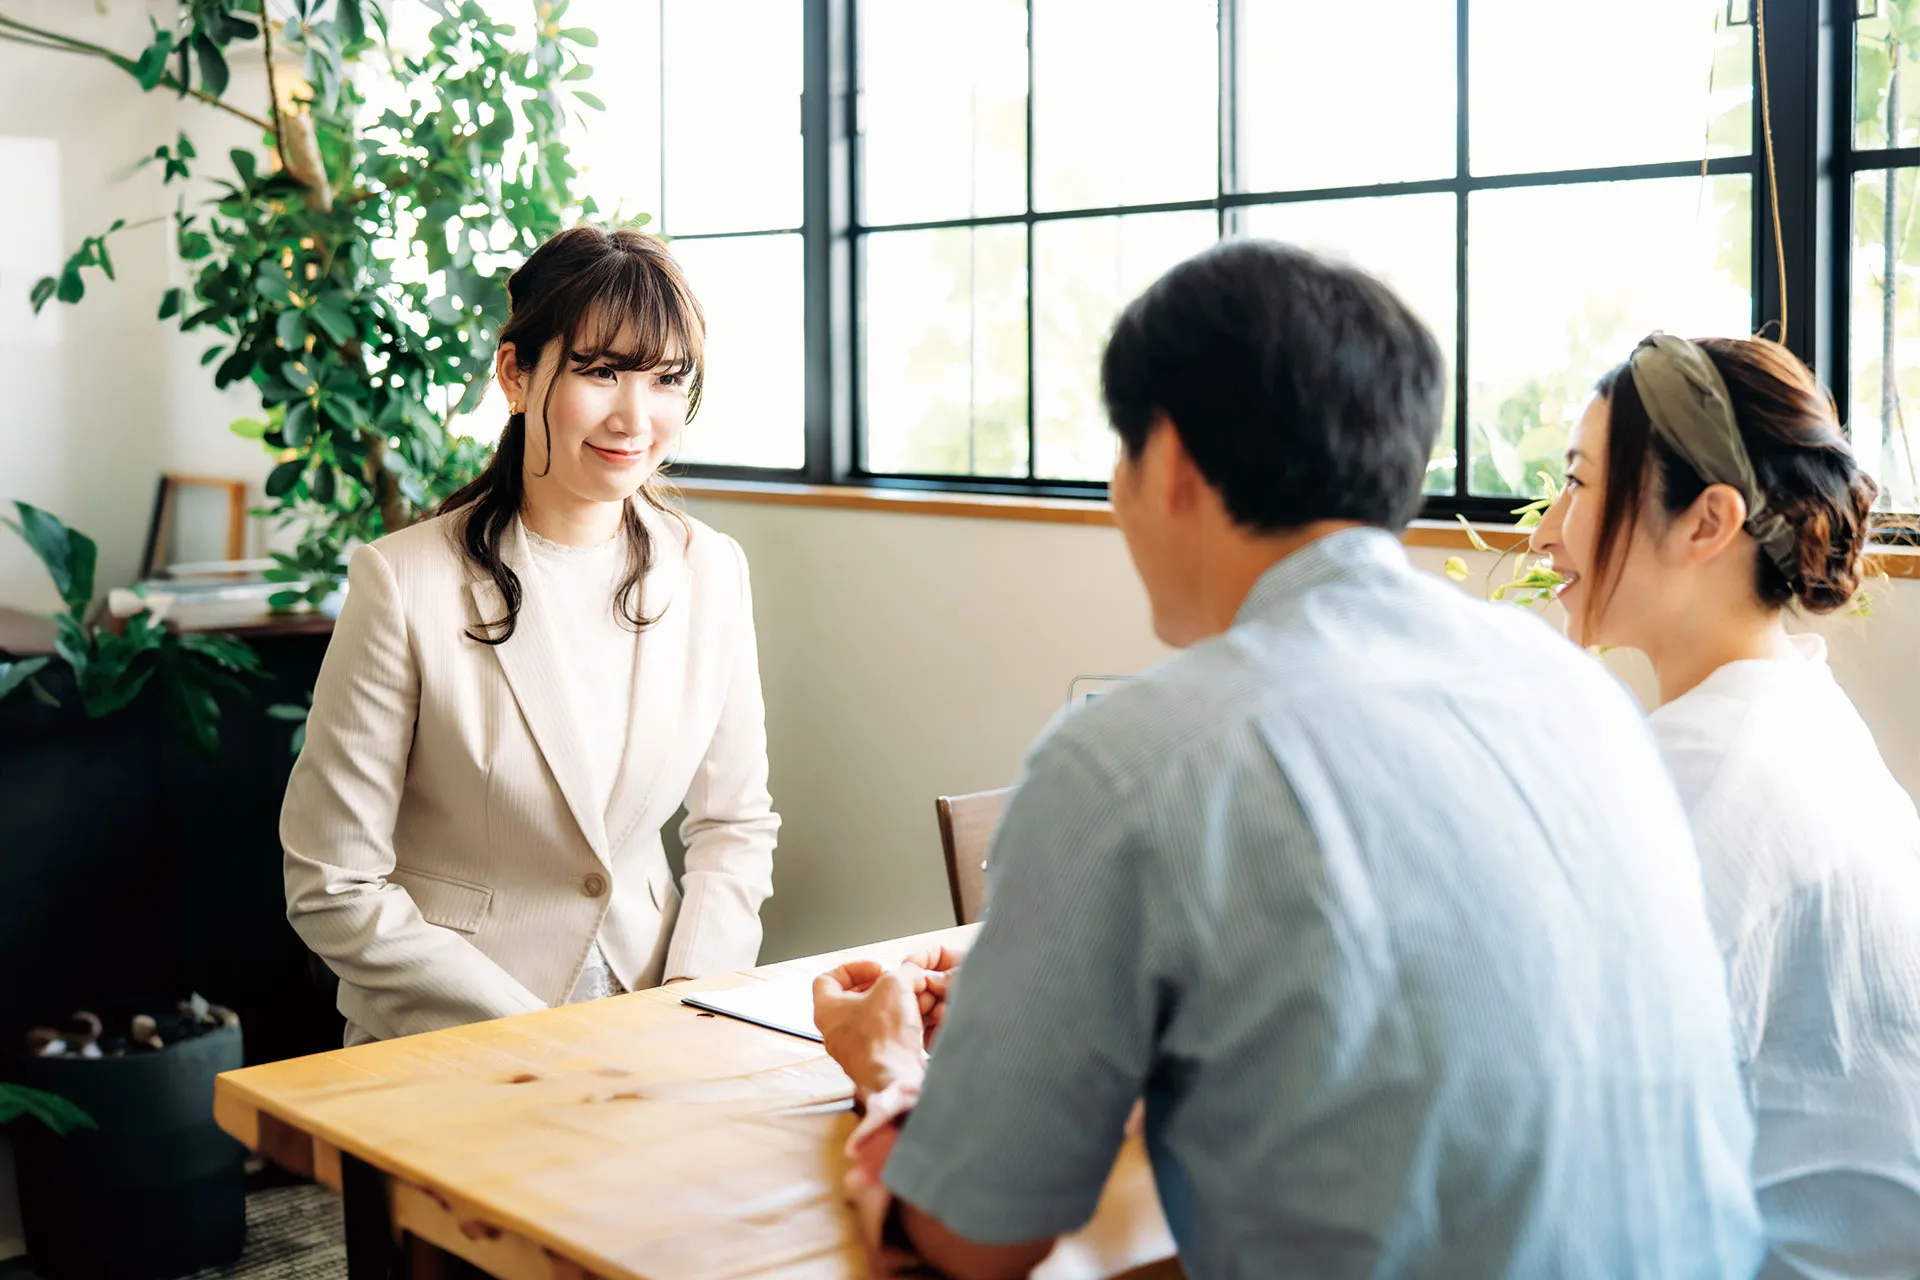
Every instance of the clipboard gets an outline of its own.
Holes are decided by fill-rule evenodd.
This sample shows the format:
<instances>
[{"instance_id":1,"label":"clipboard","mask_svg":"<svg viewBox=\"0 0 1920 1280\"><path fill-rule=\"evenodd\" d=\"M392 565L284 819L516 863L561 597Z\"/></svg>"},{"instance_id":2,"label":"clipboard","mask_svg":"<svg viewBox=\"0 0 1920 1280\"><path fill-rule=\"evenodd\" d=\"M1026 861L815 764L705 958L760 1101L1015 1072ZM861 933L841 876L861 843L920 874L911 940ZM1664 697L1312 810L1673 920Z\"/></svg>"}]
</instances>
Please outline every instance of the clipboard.
<instances>
[{"instance_id":1,"label":"clipboard","mask_svg":"<svg viewBox=\"0 0 1920 1280\"><path fill-rule=\"evenodd\" d=\"M782 978L756 982L725 990L689 994L681 998L681 1004L701 1011L729 1017L820 1044L824 1041L813 1020L812 979Z\"/></svg>"}]
</instances>

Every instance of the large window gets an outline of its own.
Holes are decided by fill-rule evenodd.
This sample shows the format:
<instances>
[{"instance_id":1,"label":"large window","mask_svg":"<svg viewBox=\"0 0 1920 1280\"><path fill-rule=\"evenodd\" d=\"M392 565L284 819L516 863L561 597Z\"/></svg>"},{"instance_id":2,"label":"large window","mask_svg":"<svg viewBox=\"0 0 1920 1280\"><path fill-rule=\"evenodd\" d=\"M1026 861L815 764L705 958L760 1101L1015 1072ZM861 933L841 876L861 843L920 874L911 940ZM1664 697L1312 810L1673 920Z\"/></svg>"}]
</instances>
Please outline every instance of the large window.
<instances>
[{"instance_id":1,"label":"large window","mask_svg":"<svg viewBox=\"0 0 1920 1280\"><path fill-rule=\"evenodd\" d=\"M1848 397L1854 448L1883 483L1885 507L1905 512L1920 510L1920 487L1910 429L1920 430L1920 419L1909 424L1907 407L1920 388L1920 230L1915 225L1916 176L1920 176L1920 24L1920 6L1905 0L1866 0L1858 5L1853 53L1851 286Z\"/></svg>"},{"instance_id":2,"label":"large window","mask_svg":"<svg viewBox=\"0 0 1920 1280\"><path fill-rule=\"evenodd\" d=\"M1115 447L1098 402L1098 355L1117 310L1170 265L1227 235L1277 236L1353 262L1393 284L1432 328L1450 358L1455 394L1428 476L1431 514L1497 515L1559 474L1567 434L1594 384L1648 330L1739 335L1789 318L1787 340L1840 392L1860 450L1903 510L1920 506L1901 393L1920 390L1920 245L1912 217L1920 140L1920 1L1835 0L1823 32L1820 0L1433 0L967 0L575 0L568 19L602 31L595 90L609 107L581 148L600 203L655 213L693 279L711 319L708 404L682 450L689 471L747 478L1098 494ZM1757 73L1766 26L1768 111Z\"/></svg>"}]
</instances>

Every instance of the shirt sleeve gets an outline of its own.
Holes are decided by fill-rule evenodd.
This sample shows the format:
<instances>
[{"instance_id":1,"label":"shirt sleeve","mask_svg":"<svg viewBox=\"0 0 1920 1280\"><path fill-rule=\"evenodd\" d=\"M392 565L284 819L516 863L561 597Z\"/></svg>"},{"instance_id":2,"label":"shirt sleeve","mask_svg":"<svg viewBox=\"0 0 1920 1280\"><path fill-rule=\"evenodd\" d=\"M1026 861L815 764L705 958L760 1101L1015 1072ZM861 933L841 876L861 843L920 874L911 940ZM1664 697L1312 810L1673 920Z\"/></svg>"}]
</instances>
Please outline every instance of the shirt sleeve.
<instances>
[{"instance_id":1,"label":"shirt sleeve","mask_svg":"<svg viewBox=\"0 0 1920 1280\"><path fill-rule=\"evenodd\" d=\"M890 1190L971 1241L1005 1244L1047 1238L1074 1229L1090 1219L1121 1143L1127 1114L1151 1072L1162 993L1147 937L1148 868L1146 843L1129 832L1119 797L1078 750L1056 738L1038 748L995 836L989 859L990 905L983 929L956 982L919 1103L884 1171Z\"/></svg>"}]
</instances>

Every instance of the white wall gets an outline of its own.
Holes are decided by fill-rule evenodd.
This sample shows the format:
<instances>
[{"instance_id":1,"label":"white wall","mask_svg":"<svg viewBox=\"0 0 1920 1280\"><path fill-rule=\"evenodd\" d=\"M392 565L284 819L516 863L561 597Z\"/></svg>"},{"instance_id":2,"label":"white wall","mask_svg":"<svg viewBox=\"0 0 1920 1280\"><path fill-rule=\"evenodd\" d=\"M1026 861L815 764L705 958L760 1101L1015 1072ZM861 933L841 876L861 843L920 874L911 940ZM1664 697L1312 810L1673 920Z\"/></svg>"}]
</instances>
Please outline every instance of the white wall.
<instances>
[{"instance_id":1,"label":"white wall","mask_svg":"<svg viewBox=\"0 0 1920 1280\"><path fill-rule=\"evenodd\" d=\"M751 561L768 715L773 793L784 822L762 958L776 960L947 925L951 911L932 807L934 797L1012 782L1027 743L1063 704L1073 675L1134 672L1166 654L1150 635L1145 604L1116 530L1103 528L703 501L692 504L696 515L740 540ZM1829 635L1836 672L1872 727L1898 778L1920 792L1920 679L1914 679L1911 654L1920 653L1920 581L1878 585L1872 618L1827 620L1812 628ZM1650 673L1639 656L1620 652L1608 660L1644 698L1651 692ZM1438 573L1449 552L1416 549L1415 562ZM1467 556L1481 575L1494 558ZM1484 592L1478 575L1461 589Z\"/></svg>"},{"instance_id":2,"label":"white wall","mask_svg":"<svg viewBox=\"0 0 1920 1280\"><path fill-rule=\"evenodd\" d=\"M85 236L101 232L117 217L132 223L171 212L182 185L162 186L157 166L134 170L134 163L185 128L196 142L201 170L226 173L228 149L259 141L250 125L164 91L145 96L125 73L103 61L0 42L0 168L8 190L0 205L0 368L6 369L6 403L0 415L0 505L16 498L47 508L101 543L101 589L132 580L160 473L170 471L247 479L258 493L270 461L258 445L229 435L226 424L259 408L244 388L217 394L197 358L215 336L185 335L154 317L163 290L186 281L167 221L122 232L109 242L119 280L89 270L87 297L75 308L50 302L36 318L26 300L34 280L56 271ZM149 40L147 0L8 0L7 16L133 54ZM58 603L38 564L11 533L0 533L0 604L48 610ZM258 65L235 65L233 93L265 105L264 74ZM167 17L173 5L155 0L152 13Z\"/></svg>"}]
</instances>

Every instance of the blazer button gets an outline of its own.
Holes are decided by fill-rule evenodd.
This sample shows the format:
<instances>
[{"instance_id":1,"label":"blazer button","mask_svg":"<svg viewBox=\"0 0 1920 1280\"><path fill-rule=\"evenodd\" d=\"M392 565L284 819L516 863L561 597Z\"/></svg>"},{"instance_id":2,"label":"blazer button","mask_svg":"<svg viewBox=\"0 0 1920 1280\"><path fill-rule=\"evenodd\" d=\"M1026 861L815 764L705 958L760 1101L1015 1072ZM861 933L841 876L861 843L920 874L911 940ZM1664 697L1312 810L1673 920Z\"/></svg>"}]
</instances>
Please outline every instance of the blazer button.
<instances>
[{"instance_id":1,"label":"blazer button","mask_svg":"<svg viewBox=\"0 0 1920 1280\"><path fill-rule=\"evenodd\" d=\"M597 872L586 875L582 883L582 890L585 895L592 898L602 897L608 890L608 883L605 877Z\"/></svg>"}]
</instances>

